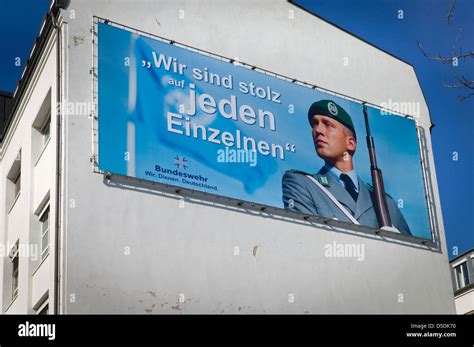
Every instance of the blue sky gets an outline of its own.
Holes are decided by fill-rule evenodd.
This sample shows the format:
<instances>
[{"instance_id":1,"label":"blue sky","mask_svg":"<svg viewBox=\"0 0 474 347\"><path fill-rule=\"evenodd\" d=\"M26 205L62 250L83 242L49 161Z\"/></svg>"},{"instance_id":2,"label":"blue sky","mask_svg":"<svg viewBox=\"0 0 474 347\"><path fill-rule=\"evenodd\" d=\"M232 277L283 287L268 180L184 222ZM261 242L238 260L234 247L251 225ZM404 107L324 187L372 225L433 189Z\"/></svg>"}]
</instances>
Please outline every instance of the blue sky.
<instances>
[{"instance_id":1,"label":"blue sky","mask_svg":"<svg viewBox=\"0 0 474 347\"><path fill-rule=\"evenodd\" d=\"M436 125L432 133L433 148L442 208L450 258L453 257L453 247L457 247L460 253L474 246L474 188L470 182L474 174L473 154L474 140L474 96L462 102L456 98L462 91L443 87L443 82L452 82L449 66L429 60L422 55L416 44L418 39L429 53L449 55L459 26L463 28L457 45L465 50L474 49L474 41L471 36L474 31L474 4L469 0L458 0L452 19L452 24L448 26L445 16L451 0L430 1L426 0L344 0L297 0L298 4L352 33L406 61L413 65L417 74L431 113L432 121ZM0 1L0 29L4 34L2 38L2 50L0 56L0 90L13 92L41 24L41 19L49 7L50 0L12 2ZM458 71L469 79L474 78L474 61L459 61ZM15 57L21 57L21 66L15 66ZM397 18L398 10L403 10L404 19ZM453 161L453 152L458 152L458 161Z\"/></svg>"}]
</instances>

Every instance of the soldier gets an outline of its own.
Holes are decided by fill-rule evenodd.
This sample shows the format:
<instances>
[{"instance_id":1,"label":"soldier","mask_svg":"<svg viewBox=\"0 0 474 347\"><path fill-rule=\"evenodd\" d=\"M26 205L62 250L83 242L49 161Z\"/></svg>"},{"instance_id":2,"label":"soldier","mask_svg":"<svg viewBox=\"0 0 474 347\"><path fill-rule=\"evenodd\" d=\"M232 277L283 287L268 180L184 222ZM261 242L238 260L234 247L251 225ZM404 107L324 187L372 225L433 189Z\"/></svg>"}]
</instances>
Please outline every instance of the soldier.
<instances>
[{"instance_id":1,"label":"soldier","mask_svg":"<svg viewBox=\"0 0 474 347\"><path fill-rule=\"evenodd\" d=\"M312 104L308 112L308 118L312 131L313 142L318 156L324 160L325 164L316 175L296 170L290 170L285 173L282 180L284 206L287 209L378 228L379 226L374 206L374 194L372 186L363 182L357 174L352 161L357 145L356 132L351 118L347 112L333 100L321 100ZM404 234L411 235L409 226L395 202L390 195L386 194L388 210L394 227Z\"/></svg>"}]
</instances>

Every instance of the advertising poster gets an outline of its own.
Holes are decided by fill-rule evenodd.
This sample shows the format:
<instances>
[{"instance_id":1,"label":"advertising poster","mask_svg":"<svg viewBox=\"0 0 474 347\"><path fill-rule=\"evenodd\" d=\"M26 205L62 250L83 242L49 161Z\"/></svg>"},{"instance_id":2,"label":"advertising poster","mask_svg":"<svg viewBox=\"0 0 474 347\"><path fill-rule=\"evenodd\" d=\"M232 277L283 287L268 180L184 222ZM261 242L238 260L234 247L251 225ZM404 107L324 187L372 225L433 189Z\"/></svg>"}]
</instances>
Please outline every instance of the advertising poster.
<instances>
[{"instance_id":1,"label":"advertising poster","mask_svg":"<svg viewBox=\"0 0 474 347\"><path fill-rule=\"evenodd\" d=\"M98 88L99 166L100 170L284 209L356 223L375 228L380 228L374 205L375 199L363 105L359 103L217 58L144 36L110 25L98 23ZM401 233L431 239L415 120L385 113L376 108L367 107L367 119L375 145L377 163L382 172L387 206L392 226Z\"/></svg>"}]
</instances>

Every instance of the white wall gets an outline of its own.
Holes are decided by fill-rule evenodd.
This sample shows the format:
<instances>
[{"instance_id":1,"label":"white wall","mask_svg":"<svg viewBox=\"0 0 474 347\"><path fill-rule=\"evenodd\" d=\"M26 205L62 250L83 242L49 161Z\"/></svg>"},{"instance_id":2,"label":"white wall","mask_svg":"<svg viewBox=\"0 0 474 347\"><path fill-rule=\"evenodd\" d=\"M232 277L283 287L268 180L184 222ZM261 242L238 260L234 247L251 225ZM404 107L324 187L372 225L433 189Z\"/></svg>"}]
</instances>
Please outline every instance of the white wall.
<instances>
[{"instance_id":1,"label":"white wall","mask_svg":"<svg viewBox=\"0 0 474 347\"><path fill-rule=\"evenodd\" d=\"M65 275L61 290L62 312L73 313L223 312L400 313L455 313L437 185L433 185L443 253L347 232L326 230L297 221L287 220L198 201L188 202L180 209L178 197L145 187L141 190L113 181L108 186L101 174L93 173L91 161L93 120L88 116L68 115L65 124L65 174L64 219ZM68 10L62 12L66 22L65 33L69 46L67 53L66 92L69 102L92 102L92 15L98 16L225 56L236 57L245 62L377 104L388 100L421 102L420 123L427 133L432 182L436 182L429 132L429 113L412 67L390 56L284 1L100 1L73 0ZM364 243L366 260L324 257L324 246L335 241L341 243ZM343 67L343 57L349 57L350 65ZM178 302L179 294L185 294L185 303ZM240 247L240 255L234 255L234 246ZM179 18L180 10L184 10L184 19ZM293 10L294 20L288 17ZM295 302L288 302L292 294Z\"/></svg>"},{"instance_id":2,"label":"white wall","mask_svg":"<svg viewBox=\"0 0 474 347\"><path fill-rule=\"evenodd\" d=\"M456 295L455 302L456 310L457 314L465 314L474 311L474 289L472 289L468 291L457 296Z\"/></svg>"}]
</instances>

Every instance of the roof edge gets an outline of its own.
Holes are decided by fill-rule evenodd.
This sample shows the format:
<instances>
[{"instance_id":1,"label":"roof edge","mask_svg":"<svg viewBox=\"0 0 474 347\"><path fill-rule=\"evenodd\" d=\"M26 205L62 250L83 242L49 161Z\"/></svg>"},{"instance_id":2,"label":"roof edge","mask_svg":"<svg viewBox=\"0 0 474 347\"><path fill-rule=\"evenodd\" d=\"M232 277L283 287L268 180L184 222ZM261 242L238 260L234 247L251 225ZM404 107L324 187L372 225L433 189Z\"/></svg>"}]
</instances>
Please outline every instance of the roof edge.
<instances>
[{"instance_id":1,"label":"roof edge","mask_svg":"<svg viewBox=\"0 0 474 347\"><path fill-rule=\"evenodd\" d=\"M0 134L0 145L2 144L6 134L9 129L15 113L26 90L32 77L40 57L43 52L48 37L53 29L53 24L52 17L57 15L61 7L65 1L52 0L50 8L43 17L43 19L39 35L34 41L33 46L28 59L21 76L12 95L13 99L13 105L4 126L3 130Z\"/></svg>"},{"instance_id":2,"label":"roof edge","mask_svg":"<svg viewBox=\"0 0 474 347\"><path fill-rule=\"evenodd\" d=\"M474 252L474 247L472 248L471 248L465 251L459 255L454 258L450 260L449 261L450 264L458 260L463 257L472 252Z\"/></svg>"}]
</instances>

